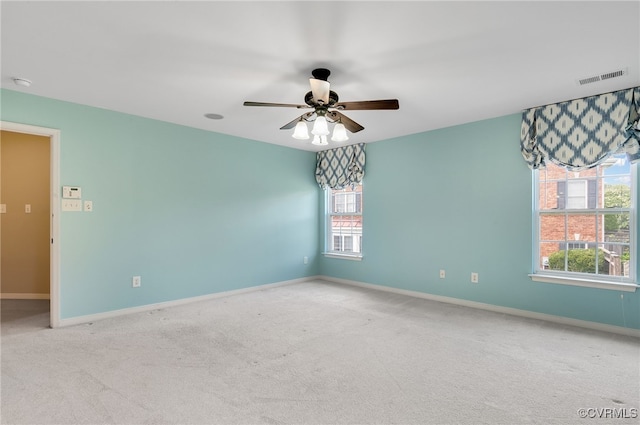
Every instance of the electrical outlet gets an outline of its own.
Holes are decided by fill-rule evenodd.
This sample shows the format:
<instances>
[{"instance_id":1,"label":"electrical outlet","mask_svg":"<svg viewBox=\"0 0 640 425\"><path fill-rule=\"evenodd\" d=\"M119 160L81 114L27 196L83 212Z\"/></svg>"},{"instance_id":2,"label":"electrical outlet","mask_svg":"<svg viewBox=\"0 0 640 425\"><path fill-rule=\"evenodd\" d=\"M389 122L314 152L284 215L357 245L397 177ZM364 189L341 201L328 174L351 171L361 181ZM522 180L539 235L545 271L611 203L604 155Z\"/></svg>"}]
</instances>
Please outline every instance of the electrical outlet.
<instances>
[{"instance_id":1,"label":"electrical outlet","mask_svg":"<svg viewBox=\"0 0 640 425\"><path fill-rule=\"evenodd\" d=\"M85 212L89 212L93 211L93 208L92 201L86 200L84 202L84 210Z\"/></svg>"},{"instance_id":2,"label":"electrical outlet","mask_svg":"<svg viewBox=\"0 0 640 425\"><path fill-rule=\"evenodd\" d=\"M31 213L31 204L25 204L25 213Z\"/></svg>"},{"instance_id":3,"label":"electrical outlet","mask_svg":"<svg viewBox=\"0 0 640 425\"><path fill-rule=\"evenodd\" d=\"M444 268L443 270L442 268L439 272L439 277L442 279L444 279L446 275Z\"/></svg>"},{"instance_id":4,"label":"electrical outlet","mask_svg":"<svg viewBox=\"0 0 640 425\"><path fill-rule=\"evenodd\" d=\"M472 274L471 272L471 282L474 283L478 283L479 279L478 273L473 272Z\"/></svg>"},{"instance_id":5,"label":"electrical outlet","mask_svg":"<svg viewBox=\"0 0 640 425\"><path fill-rule=\"evenodd\" d=\"M309 257L305 256L303 258L303 264L308 264L308 258Z\"/></svg>"},{"instance_id":6,"label":"electrical outlet","mask_svg":"<svg viewBox=\"0 0 640 425\"><path fill-rule=\"evenodd\" d=\"M132 287L136 288L141 286L141 276L134 276L132 279Z\"/></svg>"}]
</instances>

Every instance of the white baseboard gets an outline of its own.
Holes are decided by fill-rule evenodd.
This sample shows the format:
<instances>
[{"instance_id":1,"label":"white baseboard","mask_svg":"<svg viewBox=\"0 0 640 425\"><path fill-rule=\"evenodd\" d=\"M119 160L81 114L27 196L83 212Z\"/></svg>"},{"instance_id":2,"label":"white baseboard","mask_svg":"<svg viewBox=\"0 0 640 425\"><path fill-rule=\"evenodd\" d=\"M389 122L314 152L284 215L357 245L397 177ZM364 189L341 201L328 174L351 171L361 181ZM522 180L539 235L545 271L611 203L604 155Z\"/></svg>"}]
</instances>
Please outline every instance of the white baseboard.
<instances>
[{"instance_id":1,"label":"white baseboard","mask_svg":"<svg viewBox=\"0 0 640 425\"><path fill-rule=\"evenodd\" d=\"M618 334L640 338L640 329L629 328L576 319L553 315L506 307L449 297L414 291L395 288L362 282L325 276L320 276L319 279L334 283L350 285L414 297L468 307L500 313L545 321L565 325L573 326Z\"/></svg>"},{"instance_id":2,"label":"white baseboard","mask_svg":"<svg viewBox=\"0 0 640 425\"><path fill-rule=\"evenodd\" d=\"M224 297L259 291L282 286L295 284L319 279L318 275L290 280L278 282L228 291L187 298L151 304L88 315L80 316L59 320L54 327L64 327L87 323L121 316L177 306Z\"/></svg>"},{"instance_id":3,"label":"white baseboard","mask_svg":"<svg viewBox=\"0 0 640 425\"><path fill-rule=\"evenodd\" d=\"M9 299L32 300L50 300L50 294L48 293L41 294L29 293L0 293L0 299Z\"/></svg>"}]
</instances>

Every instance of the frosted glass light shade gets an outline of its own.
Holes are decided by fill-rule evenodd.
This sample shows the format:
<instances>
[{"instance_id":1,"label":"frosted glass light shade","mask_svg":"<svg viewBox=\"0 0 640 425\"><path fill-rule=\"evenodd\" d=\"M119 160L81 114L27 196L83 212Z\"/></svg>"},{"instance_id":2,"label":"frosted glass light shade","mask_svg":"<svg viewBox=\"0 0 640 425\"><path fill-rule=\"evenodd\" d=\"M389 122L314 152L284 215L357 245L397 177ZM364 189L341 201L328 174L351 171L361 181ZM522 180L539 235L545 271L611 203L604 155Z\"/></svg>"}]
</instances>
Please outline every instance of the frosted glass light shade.
<instances>
[{"instance_id":1,"label":"frosted glass light shade","mask_svg":"<svg viewBox=\"0 0 640 425\"><path fill-rule=\"evenodd\" d=\"M324 116L320 116L316 118L312 131L311 130L312 134L322 136L322 135L327 136L330 132L328 128L327 120Z\"/></svg>"},{"instance_id":2,"label":"frosted glass light shade","mask_svg":"<svg viewBox=\"0 0 640 425\"><path fill-rule=\"evenodd\" d=\"M337 123L334 128L333 134L331 140L337 142L343 142L348 140L348 136L347 135L345 126L341 123Z\"/></svg>"},{"instance_id":3,"label":"frosted glass light shade","mask_svg":"<svg viewBox=\"0 0 640 425\"><path fill-rule=\"evenodd\" d=\"M309 139L309 136L307 126L305 122L301 121L299 121L296 125L292 137L299 140L304 140Z\"/></svg>"}]
</instances>

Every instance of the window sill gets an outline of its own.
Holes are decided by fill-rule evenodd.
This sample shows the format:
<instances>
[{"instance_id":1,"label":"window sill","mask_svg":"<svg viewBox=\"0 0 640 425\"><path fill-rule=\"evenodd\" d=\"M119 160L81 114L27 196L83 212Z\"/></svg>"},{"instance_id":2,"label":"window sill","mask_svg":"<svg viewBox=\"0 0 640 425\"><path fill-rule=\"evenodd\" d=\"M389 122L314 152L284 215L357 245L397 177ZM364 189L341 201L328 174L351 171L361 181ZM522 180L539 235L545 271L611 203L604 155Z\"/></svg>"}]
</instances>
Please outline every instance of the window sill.
<instances>
[{"instance_id":1,"label":"window sill","mask_svg":"<svg viewBox=\"0 0 640 425\"><path fill-rule=\"evenodd\" d=\"M328 252L323 253L323 255L327 258L341 259L355 261L361 261L362 259L362 255L360 254L343 254Z\"/></svg>"},{"instance_id":2,"label":"window sill","mask_svg":"<svg viewBox=\"0 0 640 425\"><path fill-rule=\"evenodd\" d=\"M529 277L534 281L539 282L559 284L576 286L594 288L611 290L629 292L635 292L639 287L636 283L614 282L602 280L577 278L567 277L555 275L533 274L529 274Z\"/></svg>"}]
</instances>

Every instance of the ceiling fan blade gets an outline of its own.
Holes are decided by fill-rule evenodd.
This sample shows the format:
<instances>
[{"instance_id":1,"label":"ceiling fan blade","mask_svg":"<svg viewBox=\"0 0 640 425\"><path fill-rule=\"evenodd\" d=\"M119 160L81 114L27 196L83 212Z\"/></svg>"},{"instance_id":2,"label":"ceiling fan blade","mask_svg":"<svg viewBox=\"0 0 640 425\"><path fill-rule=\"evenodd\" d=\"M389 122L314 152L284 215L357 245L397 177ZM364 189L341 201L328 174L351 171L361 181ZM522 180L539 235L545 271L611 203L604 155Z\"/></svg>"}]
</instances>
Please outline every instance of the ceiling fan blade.
<instances>
[{"instance_id":1,"label":"ceiling fan blade","mask_svg":"<svg viewBox=\"0 0 640 425\"><path fill-rule=\"evenodd\" d=\"M301 117L298 117L281 127L279 128L282 130L290 129L295 127L298 121L299 122L301 119Z\"/></svg>"},{"instance_id":2,"label":"ceiling fan blade","mask_svg":"<svg viewBox=\"0 0 640 425\"><path fill-rule=\"evenodd\" d=\"M300 109L305 108L310 108L310 105L290 104L278 103L260 102L246 101L242 104L245 106L256 106L277 107L292 107Z\"/></svg>"},{"instance_id":3,"label":"ceiling fan blade","mask_svg":"<svg viewBox=\"0 0 640 425\"><path fill-rule=\"evenodd\" d=\"M332 121L339 121L344 125L346 129L353 133L355 133L364 129L361 125L337 111L331 111L326 113Z\"/></svg>"},{"instance_id":4,"label":"ceiling fan blade","mask_svg":"<svg viewBox=\"0 0 640 425\"><path fill-rule=\"evenodd\" d=\"M296 118L290 122L281 127L280 129L283 130L294 128L299 121L306 120L311 117L314 113L315 112L308 112Z\"/></svg>"},{"instance_id":5,"label":"ceiling fan blade","mask_svg":"<svg viewBox=\"0 0 640 425\"><path fill-rule=\"evenodd\" d=\"M399 109L399 103L397 99L387 99L385 100L355 101L353 102L339 102L332 107L342 110L395 110Z\"/></svg>"},{"instance_id":6,"label":"ceiling fan blade","mask_svg":"<svg viewBox=\"0 0 640 425\"><path fill-rule=\"evenodd\" d=\"M315 103L321 103L325 105L328 104L329 100L330 84L328 81L320 80L321 79L309 78L311 89Z\"/></svg>"}]
</instances>

